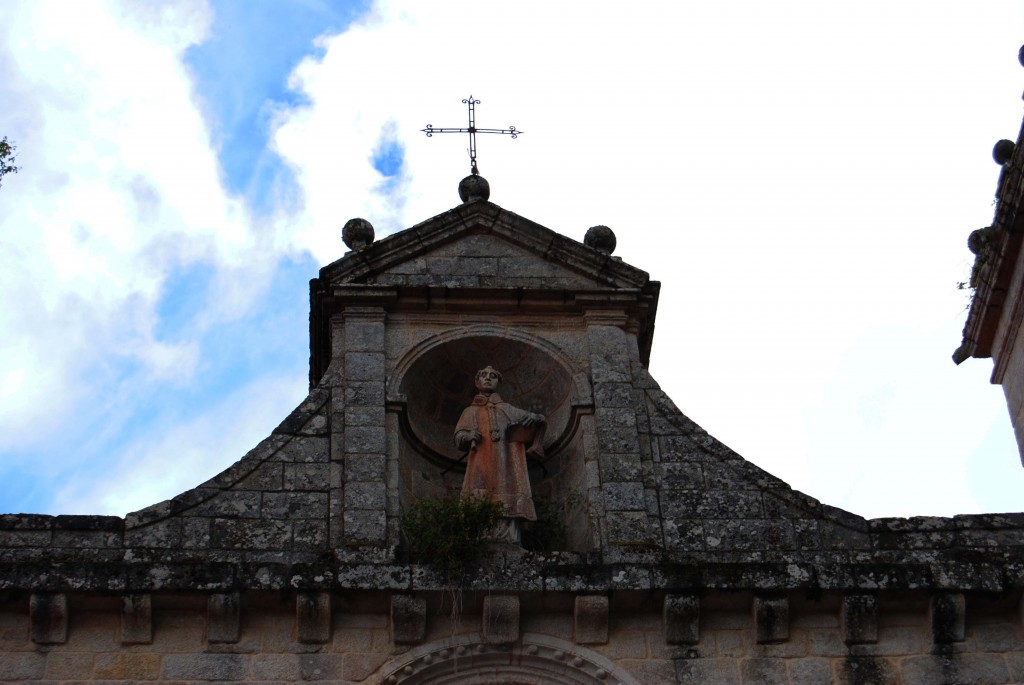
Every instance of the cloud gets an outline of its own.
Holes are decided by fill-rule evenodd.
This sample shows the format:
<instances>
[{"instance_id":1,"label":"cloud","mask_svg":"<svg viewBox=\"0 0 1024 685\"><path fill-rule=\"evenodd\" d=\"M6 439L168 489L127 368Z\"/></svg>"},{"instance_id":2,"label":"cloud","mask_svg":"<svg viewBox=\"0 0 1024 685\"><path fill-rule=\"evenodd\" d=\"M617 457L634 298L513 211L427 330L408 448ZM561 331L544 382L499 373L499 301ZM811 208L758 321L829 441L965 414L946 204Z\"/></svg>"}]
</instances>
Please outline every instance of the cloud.
<instances>
[{"instance_id":1,"label":"cloud","mask_svg":"<svg viewBox=\"0 0 1024 685\"><path fill-rule=\"evenodd\" d=\"M71 473L58 488L52 505L56 511L121 516L180 494L211 478L245 454L264 438L294 407L290 399L303 393L304 379L293 375L286 377L262 377L235 390L198 416L190 418L174 417L155 425L144 435L138 435L119 450L119 458L108 467L118 477L97 479L90 476L88 464L76 473Z\"/></svg>"},{"instance_id":2,"label":"cloud","mask_svg":"<svg viewBox=\"0 0 1024 685\"><path fill-rule=\"evenodd\" d=\"M250 218L247 206L224 190L216 152L196 103L184 57L188 48L206 39L211 13L203 1L150 4L31 2L6 3L0 29L0 101L4 102L6 134L18 143L21 173L0 190L0 331L0 445L7 467L58 472L84 458L94 459L93 468L112 456L87 447L115 429L128 431L155 388L169 394L194 384L210 331L251 311L254 299L262 296L283 253L261 249L273 239ZM170 326L161 318L168 305L183 294L173 276L199 270L208 274L207 293ZM40 464L36 455L60 450L62 457Z\"/></svg>"},{"instance_id":3,"label":"cloud","mask_svg":"<svg viewBox=\"0 0 1024 685\"><path fill-rule=\"evenodd\" d=\"M480 169L491 184L493 201L578 240L591 224L608 224L618 233L618 254L664 282L651 371L685 411L761 466L817 495L874 515L906 513L914 503L935 514L985 508L958 484L902 503L892 488L871 488L887 470L910 476L938 460L962 469L999 407L988 388L948 361L963 322L963 296L954 288L968 267L963 242L969 231L991 220L990 198L998 172L987 157L991 143L1019 127L1017 36L1006 18L1020 15L1013 4L985 5L986 17L953 2L890 5L785 3L633 4L590 3L585 13L559 3L519 3L513 8L470 2L437 6L382 0L354 27L322 40L323 54L309 56L294 73L292 84L306 104L279 110L272 145L293 166L305 201L298 241L323 260L336 257L336 230L351 216L370 218L381 236L454 206L456 183L469 169L461 136L422 136L423 125L465 126L464 96L478 96L478 127L516 126L526 133L517 140L479 135ZM373 164L379 139L392 133L404 156L398 186L389 186ZM976 406L953 441L924 428L959 403ZM846 477L825 474L836 461L864 466ZM850 497L841 484L860 478L866 484Z\"/></svg>"},{"instance_id":4,"label":"cloud","mask_svg":"<svg viewBox=\"0 0 1024 685\"><path fill-rule=\"evenodd\" d=\"M457 181L470 171L462 135L424 137L423 126L464 126L464 97L476 95L478 126L525 130L519 138L479 136L479 164L497 203L578 240L592 224L608 224L618 233L618 255L664 282L651 371L682 409L752 461L821 499L867 513L903 512L894 489L872 487L889 468L902 481L947 463L951 486L928 499L904 498L937 514L983 508L976 444L1001 410L987 385L948 362L962 324L967 232L992 220L990 198L998 172L987 156L992 143L1020 127L1017 4L711 3L591 3L585 12L570 4L528 1L512 6L462 1L429 6L400 0L380 0L343 31L324 34L289 77L292 94L245 106L270 123L269 143L248 157L287 165L295 182L227 182L212 124L201 113L231 110L213 87L198 93L189 54L211 36L213 6L186 0L158 4L7 2L0 28L0 97L23 171L0 191L0 455L40 483L61 482L63 468L82 474L61 502L88 508L91 492L118 511L106 486L87 483L88 470L127 469L140 492L144 471L131 468L130 454L142 454L158 475L170 449L219 469L251 446L221 442L205 447L194 431L217 430L203 415L251 431L219 398L264 418L281 407L272 397L259 404L258 382L277 388L304 345L305 331L284 313L304 318L302 279L341 254L340 228L352 216L370 218L381 237L455 206ZM972 407L955 439L940 438L927 422L957 425L947 407ZM236 395L242 386L253 388L252 401ZM972 472L970 489L956 482Z\"/></svg>"}]
</instances>

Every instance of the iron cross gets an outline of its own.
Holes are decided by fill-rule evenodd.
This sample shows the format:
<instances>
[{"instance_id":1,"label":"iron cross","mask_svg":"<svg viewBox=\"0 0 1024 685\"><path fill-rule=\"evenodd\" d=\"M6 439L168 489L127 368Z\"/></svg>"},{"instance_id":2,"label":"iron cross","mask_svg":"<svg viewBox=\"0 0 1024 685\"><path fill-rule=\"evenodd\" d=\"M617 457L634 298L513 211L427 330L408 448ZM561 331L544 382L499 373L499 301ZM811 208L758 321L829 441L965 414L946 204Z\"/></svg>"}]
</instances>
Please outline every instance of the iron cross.
<instances>
[{"instance_id":1,"label":"iron cross","mask_svg":"<svg viewBox=\"0 0 1024 685\"><path fill-rule=\"evenodd\" d=\"M436 128L429 124L421 131L426 133L427 137L431 137L435 133L469 133L470 141L470 149L471 171L472 175L479 175L476 158L476 133L508 134L514 139L523 132L511 126L507 129L497 129L477 128L475 124L475 105L480 104L480 100L475 100L472 95L467 99L462 99L463 103L468 105L469 128Z\"/></svg>"}]
</instances>

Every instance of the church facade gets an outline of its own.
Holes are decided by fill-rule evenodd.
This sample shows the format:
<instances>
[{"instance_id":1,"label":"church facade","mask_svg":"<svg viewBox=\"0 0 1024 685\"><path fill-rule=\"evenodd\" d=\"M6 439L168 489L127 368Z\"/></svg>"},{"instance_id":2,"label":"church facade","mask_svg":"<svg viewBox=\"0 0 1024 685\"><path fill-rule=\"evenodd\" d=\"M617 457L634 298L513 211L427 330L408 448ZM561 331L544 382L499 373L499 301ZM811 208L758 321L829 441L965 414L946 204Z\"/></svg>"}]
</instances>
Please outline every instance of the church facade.
<instances>
[{"instance_id":1,"label":"church facade","mask_svg":"<svg viewBox=\"0 0 1024 685\"><path fill-rule=\"evenodd\" d=\"M345 226L350 251L310 283L310 394L267 438L223 473L172 499L122 517L0 515L0 682L168 682L434 684L646 684L847 683L851 684L1024 683L1024 639L1021 597L1024 586L1024 514L866 520L803 495L737 455L684 416L648 373L660 285L613 255L614 233L595 226L583 245L489 202L486 181L473 175L460 184L461 206L375 243L369 224L357 219ZM525 549L517 543L499 543L456 575L412 557L403 515L419 503L461 491L468 458L487 440L519 442L538 521L523 520L524 535L542 525L558 528L555 546ZM487 367L500 371L501 397L516 409L493 435L461 417L471 403L498 405L476 372ZM515 423L530 424L529 436L512 438Z\"/></svg>"},{"instance_id":2,"label":"church facade","mask_svg":"<svg viewBox=\"0 0 1024 685\"><path fill-rule=\"evenodd\" d=\"M960 284L961 288L970 288L972 295L961 343L952 356L957 365L970 358L990 358L994 361L991 382L1002 386L1021 459L1024 465L1024 337L1021 333L1021 325L1024 320L1024 251L1022 245L1024 222L1021 201L1024 196L1024 156L1021 152L1024 141L1024 126L1015 141L999 140L993 148L993 159L1001 168L995 194L995 214L991 225L973 231L968 238L968 247L975 256L969 280ZM1024 67L1024 45L1018 53L1018 61Z\"/></svg>"}]
</instances>

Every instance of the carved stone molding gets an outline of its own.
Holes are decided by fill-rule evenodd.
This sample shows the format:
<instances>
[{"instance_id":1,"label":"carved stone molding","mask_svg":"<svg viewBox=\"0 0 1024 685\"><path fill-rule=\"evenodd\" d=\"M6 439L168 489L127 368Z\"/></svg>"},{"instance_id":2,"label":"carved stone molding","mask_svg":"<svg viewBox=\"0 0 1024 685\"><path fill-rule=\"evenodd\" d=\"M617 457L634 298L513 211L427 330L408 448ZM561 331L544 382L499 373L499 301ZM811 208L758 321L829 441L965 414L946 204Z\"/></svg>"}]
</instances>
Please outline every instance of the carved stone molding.
<instances>
[{"instance_id":1,"label":"carved stone molding","mask_svg":"<svg viewBox=\"0 0 1024 685\"><path fill-rule=\"evenodd\" d=\"M388 685L469 685L483 682L506 683L529 683L537 685L639 685L638 681L604 657L588 649L548 636L533 634L524 634L520 643L509 645L487 644L480 635L466 635L434 642L409 651L384 666L382 682Z\"/></svg>"}]
</instances>

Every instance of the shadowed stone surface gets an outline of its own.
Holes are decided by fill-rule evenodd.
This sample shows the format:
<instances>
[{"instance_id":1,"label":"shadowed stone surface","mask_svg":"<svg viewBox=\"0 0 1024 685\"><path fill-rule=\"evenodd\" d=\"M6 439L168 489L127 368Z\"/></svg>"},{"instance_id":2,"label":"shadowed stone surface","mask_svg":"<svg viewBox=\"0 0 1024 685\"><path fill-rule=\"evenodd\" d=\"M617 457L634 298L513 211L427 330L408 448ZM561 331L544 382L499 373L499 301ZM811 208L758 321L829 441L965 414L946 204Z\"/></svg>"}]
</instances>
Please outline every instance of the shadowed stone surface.
<instances>
[{"instance_id":1,"label":"shadowed stone surface","mask_svg":"<svg viewBox=\"0 0 1024 685\"><path fill-rule=\"evenodd\" d=\"M574 622L574 639L577 644L603 644L608 642L609 603L606 596L580 596L575 599Z\"/></svg>"},{"instance_id":2,"label":"shadowed stone surface","mask_svg":"<svg viewBox=\"0 0 1024 685\"><path fill-rule=\"evenodd\" d=\"M482 618L482 632L485 641L491 644L507 644L515 642L519 638L520 624L520 601L518 596L488 596L483 599Z\"/></svg>"},{"instance_id":3,"label":"shadowed stone surface","mask_svg":"<svg viewBox=\"0 0 1024 685\"><path fill-rule=\"evenodd\" d=\"M132 594L122 597L123 608L122 613L121 640L122 644L150 644L152 640L152 596L148 594Z\"/></svg>"},{"instance_id":4,"label":"shadowed stone surface","mask_svg":"<svg viewBox=\"0 0 1024 685\"><path fill-rule=\"evenodd\" d=\"M426 633L427 608L425 599L400 594L396 594L391 596L391 614L392 638L395 644L417 644L423 641Z\"/></svg>"}]
</instances>

